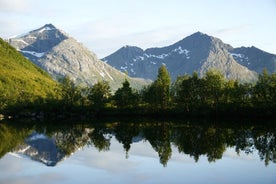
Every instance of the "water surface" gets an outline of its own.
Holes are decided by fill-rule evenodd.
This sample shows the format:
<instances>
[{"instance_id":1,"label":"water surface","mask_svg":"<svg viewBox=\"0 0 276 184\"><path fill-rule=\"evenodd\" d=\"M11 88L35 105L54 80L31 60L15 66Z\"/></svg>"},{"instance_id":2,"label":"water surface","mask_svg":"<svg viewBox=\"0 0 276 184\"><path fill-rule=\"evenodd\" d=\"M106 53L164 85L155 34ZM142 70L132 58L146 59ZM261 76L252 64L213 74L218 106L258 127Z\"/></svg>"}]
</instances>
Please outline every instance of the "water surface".
<instances>
[{"instance_id":1,"label":"water surface","mask_svg":"<svg viewBox=\"0 0 276 184\"><path fill-rule=\"evenodd\" d=\"M11 184L20 183L124 183L255 183L276 183L276 142L275 138L276 128L275 123L221 122L162 121L150 120L120 121L118 119L105 122L28 122L0 122L0 183L7 183Z\"/></svg>"}]
</instances>

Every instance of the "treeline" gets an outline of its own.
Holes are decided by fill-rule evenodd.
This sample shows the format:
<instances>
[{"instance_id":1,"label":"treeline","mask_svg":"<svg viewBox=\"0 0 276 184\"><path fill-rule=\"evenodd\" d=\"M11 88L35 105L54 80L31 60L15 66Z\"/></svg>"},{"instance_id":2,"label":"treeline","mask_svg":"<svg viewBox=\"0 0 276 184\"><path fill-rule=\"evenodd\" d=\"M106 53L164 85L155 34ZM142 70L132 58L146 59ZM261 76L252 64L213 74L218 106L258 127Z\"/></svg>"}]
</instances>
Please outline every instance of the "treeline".
<instances>
[{"instance_id":1,"label":"treeline","mask_svg":"<svg viewBox=\"0 0 276 184\"><path fill-rule=\"evenodd\" d=\"M265 70L258 78L257 82L253 83L241 83L237 80L226 80L224 76L219 72L214 70L207 72L204 77L200 78L195 71L192 76L186 75L180 76L172 84L170 74L164 65L159 68L157 79L151 85L147 86L140 90L136 90L132 88L127 80L122 83L122 87L113 93L111 92L109 84L104 81L100 81L92 87L82 88L76 85L67 77L60 81L60 85L56 89L56 96L29 104L17 104L8 110L18 112L23 109L33 109L33 111L53 112L57 114L70 114L88 116L105 116L126 115L130 116L135 115L158 115L166 116L175 115L189 117L200 117L204 116L229 117L271 117L275 116L276 110L276 74L270 74Z\"/></svg>"}]
</instances>

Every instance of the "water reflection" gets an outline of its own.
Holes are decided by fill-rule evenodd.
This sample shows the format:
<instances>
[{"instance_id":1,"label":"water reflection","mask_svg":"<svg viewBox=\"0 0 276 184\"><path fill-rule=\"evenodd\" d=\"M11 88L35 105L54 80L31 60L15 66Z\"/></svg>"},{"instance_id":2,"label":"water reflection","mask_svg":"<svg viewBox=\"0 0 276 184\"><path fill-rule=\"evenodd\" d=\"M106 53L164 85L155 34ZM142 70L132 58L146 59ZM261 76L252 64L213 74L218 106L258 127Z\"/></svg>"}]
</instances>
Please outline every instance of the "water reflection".
<instances>
[{"instance_id":1,"label":"water reflection","mask_svg":"<svg viewBox=\"0 0 276 184\"><path fill-rule=\"evenodd\" d=\"M152 121L110 121L105 123L93 122L84 122L78 123L74 122L54 123L49 122L45 123L35 123L11 122L7 123L1 122L0 127L0 160L7 152L27 156L48 166L54 166L65 158L70 156L79 149L87 146L96 148L99 152L105 152L109 150L111 145L112 139L116 139L125 151L125 157L128 159L132 144L141 141L148 142L156 153L158 154L160 163L165 167L172 156L172 147L176 147L179 153L190 156L197 162L201 156L207 156L209 163L221 159L227 148L233 147L237 154L244 153L249 154L257 152L261 161L266 165L276 162L276 139L275 141L276 126L272 124L250 123L221 122L217 123L203 122L176 122L168 121L164 122Z\"/></svg>"}]
</instances>

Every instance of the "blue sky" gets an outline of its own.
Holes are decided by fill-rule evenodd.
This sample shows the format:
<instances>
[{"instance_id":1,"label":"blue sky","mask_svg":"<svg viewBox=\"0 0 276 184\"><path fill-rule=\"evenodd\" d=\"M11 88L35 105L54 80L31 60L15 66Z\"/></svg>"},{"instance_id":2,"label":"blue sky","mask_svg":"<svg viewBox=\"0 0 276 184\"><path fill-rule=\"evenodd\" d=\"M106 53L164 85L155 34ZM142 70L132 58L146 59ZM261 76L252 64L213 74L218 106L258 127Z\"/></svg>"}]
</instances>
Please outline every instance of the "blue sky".
<instances>
[{"instance_id":1,"label":"blue sky","mask_svg":"<svg viewBox=\"0 0 276 184\"><path fill-rule=\"evenodd\" d=\"M110 54L125 45L133 45L138 46L144 49L151 47L160 47L172 44L197 31L200 31L219 38L223 41L235 47L242 46L255 46L268 52L276 54L276 0L166 0L79 0L0 0L0 37L6 38L32 30L40 27L47 23L52 23L58 28L63 30L81 42L101 58Z\"/></svg>"}]
</instances>

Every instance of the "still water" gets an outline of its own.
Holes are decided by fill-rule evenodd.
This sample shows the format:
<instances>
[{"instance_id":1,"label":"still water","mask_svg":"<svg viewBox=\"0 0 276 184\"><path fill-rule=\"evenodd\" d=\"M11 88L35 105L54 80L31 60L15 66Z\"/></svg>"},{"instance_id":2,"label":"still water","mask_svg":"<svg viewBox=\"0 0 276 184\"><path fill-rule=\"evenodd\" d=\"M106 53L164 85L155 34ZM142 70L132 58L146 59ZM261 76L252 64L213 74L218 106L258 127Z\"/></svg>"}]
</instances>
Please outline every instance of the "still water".
<instances>
[{"instance_id":1,"label":"still water","mask_svg":"<svg viewBox=\"0 0 276 184\"><path fill-rule=\"evenodd\" d=\"M7 184L25 183L29 184L64 183L68 184L83 183L187 183L249 183L276 184L276 123L222 122L208 122L180 121L132 120L110 120L105 122L0 122L0 184Z\"/></svg>"}]
</instances>

